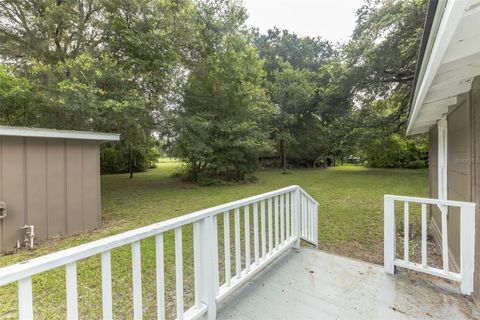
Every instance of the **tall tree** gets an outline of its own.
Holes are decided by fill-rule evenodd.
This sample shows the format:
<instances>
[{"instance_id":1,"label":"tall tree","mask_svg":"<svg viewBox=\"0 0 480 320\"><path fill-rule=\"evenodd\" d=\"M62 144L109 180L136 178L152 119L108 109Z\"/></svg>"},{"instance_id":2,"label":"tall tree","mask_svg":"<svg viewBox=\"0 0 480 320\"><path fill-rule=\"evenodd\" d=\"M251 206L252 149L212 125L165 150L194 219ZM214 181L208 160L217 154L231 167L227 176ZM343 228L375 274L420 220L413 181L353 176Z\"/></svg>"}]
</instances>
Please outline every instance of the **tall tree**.
<instances>
[{"instance_id":1,"label":"tall tree","mask_svg":"<svg viewBox=\"0 0 480 320\"><path fill-rule=\"evenodd\" d=\"M279 69L273 72L270 87L270 91L273 103L277 106L277 111L276 124L277 130L276 139L279 145L279 152L284 174L287 166L287 151L290 145L296 145L296 137L293 135L295 126L302 122L307 117L311 116L314 110L313 104L315 88L311 80L314 74L304 69L294 69L287 61L279 65Z\"/></svg>"},{"instance_id":2,"label":"tall tree","mask_svg":"<svg viewBox=\"0 0 480 320\"><path fill-rule=\"evenodd\" d=\"M217 179L228 180L242 180L256 169L260 153L269 148L269 137L268 118L272 112L271 105L262 86L264 79L261 61L258 57L255 50L241 33L227 39L222 50L206 58L203 63L193 70L189 77L185 93L185 99L182 110L178 120L178 136L175 142L175 155L184 161L187 167L187 173L191 179L205 182Z\"/></svg>"},{"instance_id":3,"label":"tall tree","mask_svg":"<svg viewBox=\"0 0 480 320\"><path fill-rule=\"evenodd\" d=\"M196 5L191 0L82 0L66 1L62 0L18 1L7 0L0 3L0 60L11 65L10 74L31 84L37 93L36 103L23 110L29 114L19 117L12 99L2 111L0 122L7 123L14 118L17 125L121 132L123 141L114 148L122 166L113 171L139 170L145 167L151 143L150 134L155 128L155 122L169 101L168 97L172 91L177 90L172 84L181 84L194 52L200 50L200 38L196 26L198 14Z\"/></svg>"},{"instance_id":4,"label":"tall tree","mask_svg":"<svg viewBox=\"0 0 480 320\"><path fill-rule=\"evenodd\" d=\"M358 141L365 156L372 165L390 166L384 161L376 161L377 155L381 154L380 150L392 141L402 140L406 144L420 143L420 150L426 149L421 146L425 139L420 138L402 138L405 123L406 123L411 91L426 11L426 0L403 1L385 0L369 0L357 13L357 24L350 41L343 50L344 54L344 60L348 69L348 80L352 89L353 99L359 109L354 118L358 120L357 127L363 129L358 131ZM417 156L408 157L398 153L391 157L393 165L406 165L409 160L416 161ZM425 159L425 152L420 158Z\"/></svg>"}]
</instances>

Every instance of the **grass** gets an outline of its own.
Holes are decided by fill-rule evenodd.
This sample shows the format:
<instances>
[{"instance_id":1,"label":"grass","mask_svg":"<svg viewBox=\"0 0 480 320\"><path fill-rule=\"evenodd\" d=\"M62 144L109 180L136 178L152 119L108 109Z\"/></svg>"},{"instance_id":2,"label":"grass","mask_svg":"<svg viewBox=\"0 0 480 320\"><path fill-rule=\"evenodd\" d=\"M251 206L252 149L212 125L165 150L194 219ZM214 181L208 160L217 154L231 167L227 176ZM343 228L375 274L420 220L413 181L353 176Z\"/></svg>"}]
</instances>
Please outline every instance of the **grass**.
<instances>
[{"instance_id":1,"label":"grass","mask_svg":"<svg viewBox=\"0 0 480 320\"><path fill-rule=\"evenodd\" d=\"M358 166L346 166L327 169L292 170L289 174L283 175L277 170L262 170L257 173L257 183L210 187L202 187L170 177L179 168L176 162L164 161L155 169L135 175L131 180L125 175L102 175L102 188L103 228L83 235L46 241L33 251L21 251L13 255L0 257L0 267L135 228L171 218L201 209L294 184L300 185L320 203L319 214L319 242L322 249L377 263L382 263L383 247L383 194L395 194L417 196L427 196L427 170L383 169L369 169ZM63 269L56 269L34 277L34 294L35 314L40 318L65 318L65 278ZM130 318L132 314L131 291L131 252L128 246L112 250L112 272L114 300L114 316L120 318ZM78 263L79 306L81 315L96 318L101 318L101 278L99 257L93 257ZM153 318L155 313L154 239L142 240L143 298L146 318ZM167 312L170 318L174 318L173 312L168 312L175 309L174 290L174 240L171 232L165 235L165 257L167 300ZM193 303L193 271L191 226L184 229L184 255L186 307ZM0 288L0 318L17 318L16 284Z\"/></svg>"}]
</instances>

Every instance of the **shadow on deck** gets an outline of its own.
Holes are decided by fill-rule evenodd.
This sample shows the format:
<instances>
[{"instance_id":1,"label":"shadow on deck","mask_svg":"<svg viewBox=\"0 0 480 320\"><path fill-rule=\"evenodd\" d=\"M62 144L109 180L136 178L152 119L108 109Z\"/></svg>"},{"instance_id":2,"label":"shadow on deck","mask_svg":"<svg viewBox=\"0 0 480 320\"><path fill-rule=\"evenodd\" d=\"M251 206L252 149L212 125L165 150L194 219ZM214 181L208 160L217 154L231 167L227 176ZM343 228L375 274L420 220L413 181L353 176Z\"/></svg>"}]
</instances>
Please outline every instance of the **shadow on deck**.
<instances>
[{"instance_id":1,"label":"shadow on deck","mask_svg":"<svg viewBox=\"0 0 480 320\"><path fill-rule=\"evenodd\" d=\"M217 318L221 320L232 319L358 319L480 319L480 314L471 299L461 295L458 286L443 280L410 272L401 272L393 276L385 274L381 266L350 259L307 248L302 248L289 251L226 300L219 308Z\"/></svg>"}]
</instances>

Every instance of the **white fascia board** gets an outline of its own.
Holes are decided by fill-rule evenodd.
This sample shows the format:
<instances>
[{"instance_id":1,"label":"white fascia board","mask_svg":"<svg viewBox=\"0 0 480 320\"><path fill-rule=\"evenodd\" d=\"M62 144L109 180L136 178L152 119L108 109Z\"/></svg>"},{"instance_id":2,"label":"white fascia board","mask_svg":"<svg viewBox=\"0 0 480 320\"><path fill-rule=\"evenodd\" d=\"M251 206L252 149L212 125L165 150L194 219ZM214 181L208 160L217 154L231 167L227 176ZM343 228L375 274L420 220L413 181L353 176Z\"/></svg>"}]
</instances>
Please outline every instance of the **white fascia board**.
<instances>
[{"instance_id":1,"label":"white fascia board","mask_svg":"<svg viewBox=\"0 0 480 320\"><path fill-rule=\"evenodd\" d=\"M414 101L413 109L407 127L407 135L410 134L421 107L440 66L451 41L460 22L464 13L464 9L467 2L450 0L446 4L435 39L431 53L428 59L428 63L423 76L419 81L420 87Z\"/></svg>"},{"instance_id":2,"label":"white fascia board","mask_svg":"<svg viewBox=\"0 0 480 320\"><path fill-rule=\"evenodd\" d=\"M106 133L83 131L57 130L53 129L33 128L18 127L0 126L0 136L34 137L43 138L52 138L71 139L86 140L109 141L120 141L120 134L112 133Z\"/></svg>"}]
</instances>

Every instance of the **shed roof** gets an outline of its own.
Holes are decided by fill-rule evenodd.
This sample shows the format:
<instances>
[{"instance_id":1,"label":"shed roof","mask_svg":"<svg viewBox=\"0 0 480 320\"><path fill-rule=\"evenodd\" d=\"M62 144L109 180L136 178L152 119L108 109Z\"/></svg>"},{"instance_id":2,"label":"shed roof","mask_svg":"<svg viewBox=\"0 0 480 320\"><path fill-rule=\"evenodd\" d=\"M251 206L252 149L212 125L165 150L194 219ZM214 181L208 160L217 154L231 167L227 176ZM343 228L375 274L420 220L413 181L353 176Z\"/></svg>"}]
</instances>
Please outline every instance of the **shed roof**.
<instances>
[{"instance_id":1,"label":"shed roof","mask_svg":"<svg viewBox=\"0 0 480 320\"><path fill-rule=\"evenodd\" d=\"M111 141L120 141L120 134L114 133L106 133L86 131L58 130L54 129L36 128L18 127L4 126L0 126L0 136L34 137L45 138L75 139L84 140Z\"/></svg>"},{"instance_id":2,"label":"shed roof","mask_svg":"<svg viewBox=\"0 0 480 320\"><path fill-rule=\"evenodd\" d=\"M425 32L429 35L422 40L426 42L422 47L423 51L418 62L421 66L417 71L417 79L414 90L414 94L408 123L407 134L427 132L444 114L448 113L449 107L457 103L457 95L470 91L473 78L480 75L480 0L429 0L433 2L438 2L437 6L429 6L431 25Z\"/></svg>"}]
</instances>

